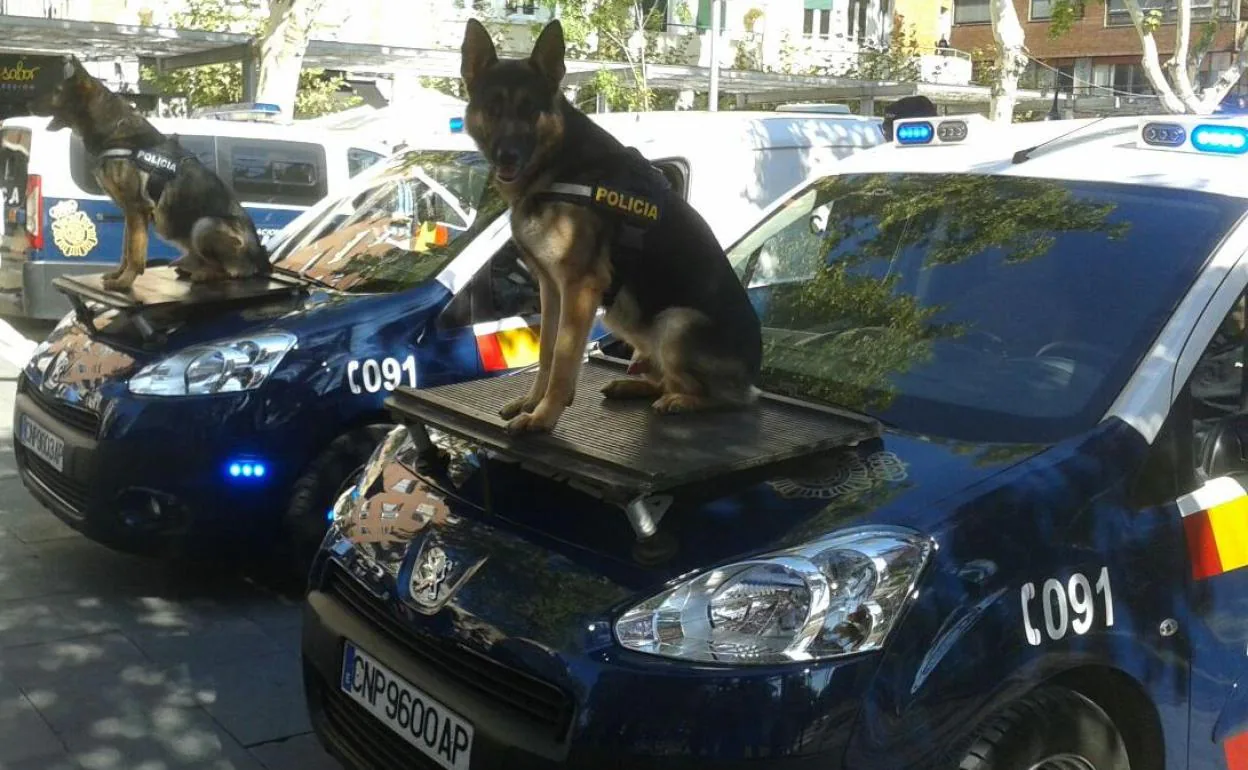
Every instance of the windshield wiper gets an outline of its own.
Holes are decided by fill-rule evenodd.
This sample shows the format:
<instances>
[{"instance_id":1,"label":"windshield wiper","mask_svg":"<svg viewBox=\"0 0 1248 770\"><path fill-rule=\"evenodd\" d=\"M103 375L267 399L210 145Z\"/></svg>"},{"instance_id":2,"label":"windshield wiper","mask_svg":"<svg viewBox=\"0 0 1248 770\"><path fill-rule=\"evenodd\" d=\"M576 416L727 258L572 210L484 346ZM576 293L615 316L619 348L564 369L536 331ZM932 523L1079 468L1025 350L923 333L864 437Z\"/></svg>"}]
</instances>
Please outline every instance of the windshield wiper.
<instances>
[{"instance_id":1,"label":"windshield wiper","mask_svg":"<svg viewBox=\"0 0 1248 770\"><path fill-rule=\"evenodd\" d=\"M274 271L320 287L338 291L337 287L323 280L309 276L286 267L275 264L271 267Z\"/></svg>"}]
</instances>

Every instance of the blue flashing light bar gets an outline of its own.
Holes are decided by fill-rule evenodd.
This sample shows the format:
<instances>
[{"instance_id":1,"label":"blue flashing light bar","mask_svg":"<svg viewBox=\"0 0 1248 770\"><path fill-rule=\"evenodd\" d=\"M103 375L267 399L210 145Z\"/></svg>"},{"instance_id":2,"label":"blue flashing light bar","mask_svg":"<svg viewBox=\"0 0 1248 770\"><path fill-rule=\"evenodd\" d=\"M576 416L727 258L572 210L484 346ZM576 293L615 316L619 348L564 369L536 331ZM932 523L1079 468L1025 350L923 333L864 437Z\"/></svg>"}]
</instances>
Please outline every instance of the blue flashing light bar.
<instances>
[{"instance_id":1,"label":"blue flashing light bar","mask_svg":"<svg viewBox=\"0 0 1248 770\"><path fill-rule=\"evenodd\" d=\"M227 469L229 476L233 478L261 478L265 476L267 472L267 467L263 462L252 460L237 460L229 463Z\"/></svg>"},{"instance_id":2,"label":"blue flashing light bar","mask_svg":"<svg viewBox=\"0 0 1248 770\"><path fill-rule=\"evenodd\" d=\"M1191 131L1190 139L1192 146L1199 151L1211 153L1237 155L1248 153L1248 128L1234 125L1220 125L1202 124L1197 126Z\"/></svg>"},{"instance_id":3,"label":"blue flashing light bar","mask_svg":"<svg viewBox=\"0 0 1248 770\"><path fill-rule=\"evenodd\" d=\"M907 123L895 128L895 135L897 143L903 145L919 145L931 143L935 135L935 130L931 122L924 121L920 122Z\"/></svg>"},{"instance_id":4,"label":"blue flashing light bar","mask_svg":"<svg viewBox=\"0 0 1248 770\"><path fill-rule=\"evenodd\" d=\"M452 117L450 120L450 131L453 133L461 133L464 129L464 119L461 117Z\"/></svg>"}]
</instances>

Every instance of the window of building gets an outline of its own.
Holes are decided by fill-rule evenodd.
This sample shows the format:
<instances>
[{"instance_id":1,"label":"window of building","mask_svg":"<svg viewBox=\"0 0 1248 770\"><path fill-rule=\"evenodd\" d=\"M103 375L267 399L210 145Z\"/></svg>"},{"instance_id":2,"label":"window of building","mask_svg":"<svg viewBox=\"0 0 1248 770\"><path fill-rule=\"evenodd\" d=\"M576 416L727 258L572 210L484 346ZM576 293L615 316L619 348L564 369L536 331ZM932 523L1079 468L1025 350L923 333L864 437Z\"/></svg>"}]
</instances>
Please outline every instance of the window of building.
<instances>
[{"instance_id":1,"label":"window of building","mask_svg":"<svg viewBox=\"0 0 1248 770\"><path fill-rule=\"evenodd\" d=\"M505 7L507 14L531 16L536 14L536 0L506 0Z\"/></svg>"},{"instance_id":2,"label":"window of building","mask_svg":"<svg viewBox=\"0 0 1248 770\"><path fill-rule=\"evenodd\" d=\"M954 0L954 24L977 24L990 22L990 0Z\"/></svg>"},{"instance_id":3,"label":"window of building","mask_svg":"<svg viewBox=\"0 0 1248 770\"><path fill-rule=\"evenodd\" d=\"M1232 18L1233 5L1232 0L1191 0L1193 22ZM1161 24L1174 24L1177 19L1177 0L1138 0L1140 8L1145 14L1160 11L1162 15ZM1106 27L1131 26L1132 22L1125 0L1106 0L1106 22Z\"/></svg>"},{"instance_id":4,"label":"window of building","mask_svg":"<svg viewBox=\"0 0 1248 770\"><path fill-rule=\"evenodd\" d=\"M804 0L803 35L810 36L828 37L830 33L831 9L831 0Z\"/></svg>"},{"instance_id":5,"label":"window of building","mask_svg":"<svg viewBox=\"0 0 1248 770\"><path fill-rule=\"evenodd\" d=\"M1147 95L1152 94L1153 90L1147 79L1142 66L1138 64L1122 63L1115 64L1094 64L1093 69L1093 84L1098 87L1092 95L1106 95L1105 90L1110 89L1121 94Z\"/></svg>"},{"instance_id":6,"label":"window of building","mask_svg":"<svg viewBox=\"0 0 1248 770\"><path fill-rule=\"evenodd\" d=\"M1047 20L1051 18L1052 12L1052 0L1031 0L1030 7L1029 20L1036 21Z\"/></svg>"}]
</instances>

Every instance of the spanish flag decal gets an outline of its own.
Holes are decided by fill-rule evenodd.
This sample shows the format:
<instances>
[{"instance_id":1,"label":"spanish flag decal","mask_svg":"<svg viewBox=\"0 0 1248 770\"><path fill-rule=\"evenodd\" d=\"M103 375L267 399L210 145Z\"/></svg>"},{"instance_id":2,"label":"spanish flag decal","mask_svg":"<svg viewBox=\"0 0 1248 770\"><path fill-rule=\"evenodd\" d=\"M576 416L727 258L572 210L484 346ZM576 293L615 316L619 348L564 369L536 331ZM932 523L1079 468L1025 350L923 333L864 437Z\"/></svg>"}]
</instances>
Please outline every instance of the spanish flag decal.
<instances>
[{"instance_id":1,"label":"spanish flag decal","mask_svg":"<svg viewBox=\"0 0 1248 770\"><path fill-rule=\"evenodd\" d=\"M539 362L540 343L539 330L535 327L530 327L522 318L511 318L497 323L479 324L474 327L478 350L484 371L493 372L529 366Z\"/></svg>"},{"instance_id":2,"label":"spanish flag decal","mask_svg":"<svg viewBox=\"0 0 1248 770\"><path fill-rule=\"evenodd\" d=\"M1179 498L1177 502L1181 514L1194 578L1198 580L1210 578L1248 565L1248 490L1229 477L1220 477L1209 482L1192 493Z\"/></svg>"},{"instance_id":3,"label":"spanish flag decal","mask_svg":"<svg viewBox=\"0 0 1248 770\"><path fill-rule=\"evenodd\" d=\"M1228 770L1248 770L1248 732L1235 735L1227 739L1224 744L1225 753Z\"/></svg>"}]
</instances>

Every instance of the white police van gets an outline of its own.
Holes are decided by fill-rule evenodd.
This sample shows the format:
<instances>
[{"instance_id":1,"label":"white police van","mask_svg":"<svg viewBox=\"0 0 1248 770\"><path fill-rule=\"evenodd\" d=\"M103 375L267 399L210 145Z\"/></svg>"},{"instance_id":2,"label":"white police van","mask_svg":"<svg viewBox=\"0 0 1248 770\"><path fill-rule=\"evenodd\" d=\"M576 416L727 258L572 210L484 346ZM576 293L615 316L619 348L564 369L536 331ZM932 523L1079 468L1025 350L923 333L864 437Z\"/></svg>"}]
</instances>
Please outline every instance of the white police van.
<instances>
[{"instance_id":1,"label":"white police van","mask_svg":"<svg viewBox=\"0 0 1248 770\"><path fill-rule=\"evenodd\" d=\"M0 122L0 183L3 236L0 240L0 314L46 319L60 318L70 309L67 299L51 285L53 279L62 275L106 272L120 261L124 216L94 179L90 160L80 138L67 129L49 133L46 117L22 117ZM387 155L384 146L354 139L351 133L284 124L228 119L151 119L158 130L174 136L234 190L254 220L261 239L270 237L310 206L330 194L337 194L349 179ZM148 250L148 265L166 263L177 257L176 249L151 233Z\"/></svg>"}]
</instances>

